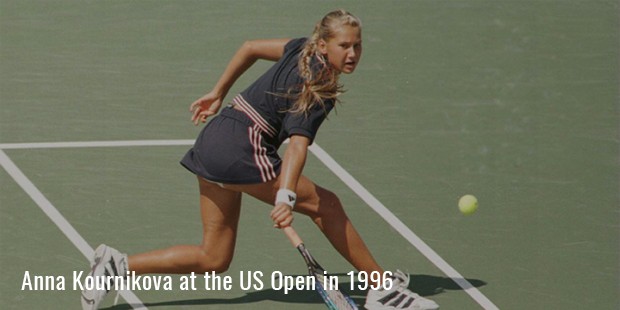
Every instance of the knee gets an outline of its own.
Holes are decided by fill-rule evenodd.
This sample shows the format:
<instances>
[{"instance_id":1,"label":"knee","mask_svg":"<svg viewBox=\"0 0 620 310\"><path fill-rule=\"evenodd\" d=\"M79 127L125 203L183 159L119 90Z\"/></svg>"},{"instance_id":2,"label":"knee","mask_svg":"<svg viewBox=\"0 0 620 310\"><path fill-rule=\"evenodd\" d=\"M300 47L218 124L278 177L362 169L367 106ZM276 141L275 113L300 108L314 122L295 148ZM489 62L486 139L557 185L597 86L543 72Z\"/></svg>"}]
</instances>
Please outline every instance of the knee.
<instances>
[{"instance_id":1,"label":"knee","mask_svg":"<svg viewBox=\"0 0 620 310\"><path fill-rule=\"evenodd\" d=\"M212 269L215 273L223 273L227 271L229 269L230 265L230 261L226 261L228 262L223 262L214 266Z\"/></svg>"},{"instance_id":2,"label":"knee","mask_svg":"<svg viewBox=\"0 0 620 310\"><path fill-rule=\"evenodd\" d=\"M200 258L198 268L200 273L205 273L210 272L221 273L226 272L229 268L231 264L232 260L232 255L213 254L203 253Z\"/></svg>"},{"instance_id":3,"label":"knee","mask_svg":"<svg viewBox=\"0 0 620 310\"><path fill-rule=\"evenodd\" d=\"M221 273L226 272L229 268L231 264L231 259L220 259L222 260L218 260L214 261L212 269L215 273Z\"/></svg>"}]
</instances>

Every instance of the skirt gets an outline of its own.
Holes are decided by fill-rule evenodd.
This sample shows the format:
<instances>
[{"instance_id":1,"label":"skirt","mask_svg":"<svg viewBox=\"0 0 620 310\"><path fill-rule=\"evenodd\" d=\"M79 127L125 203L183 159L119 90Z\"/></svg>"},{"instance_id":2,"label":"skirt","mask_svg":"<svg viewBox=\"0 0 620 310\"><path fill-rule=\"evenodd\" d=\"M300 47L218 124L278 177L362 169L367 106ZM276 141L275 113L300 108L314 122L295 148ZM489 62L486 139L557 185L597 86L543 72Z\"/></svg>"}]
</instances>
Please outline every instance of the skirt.
<instances>
[{"instance_id":1,"label":"skirt","mask_svg":"<svg viewBox=\"0 0 620 310\"><path fill-rule=\"evenodd\" d=\"M277 147L274 143L270 143L271 138L243 112L227 106L202 129L193 146L181 160L180 164L193 173L205 179L216 183L231 184L253 184L267 182L276 178L279 173L282 160L277 151Z\"/></svg>"}]
</instances>

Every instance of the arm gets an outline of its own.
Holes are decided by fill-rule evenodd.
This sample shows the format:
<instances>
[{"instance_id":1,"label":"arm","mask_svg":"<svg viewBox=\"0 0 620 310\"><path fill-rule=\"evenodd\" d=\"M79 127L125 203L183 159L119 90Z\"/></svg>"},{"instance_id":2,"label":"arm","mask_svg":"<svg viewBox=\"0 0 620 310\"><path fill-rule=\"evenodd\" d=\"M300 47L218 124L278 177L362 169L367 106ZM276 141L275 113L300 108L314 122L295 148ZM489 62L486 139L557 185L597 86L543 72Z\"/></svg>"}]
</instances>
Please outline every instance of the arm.
<instances>
[{"instance_id":1,"label":"arm","mask_svg":"<svg viewBox=\"0 0 620 310\"><path fill-rule=\"evenodd\" d=\"M236 80L259 59L275 61L279 59L283 54L285 45L291 40L287 39L270 39L268 40L258 40L246 41L237 51L229 63L218 81L212 91L197 100L191 104L190 109L192 113L192 122L197 125L200 122L205 122L208 117L213 115L218 112L224 98Z\"/></svg>"},{"instance_id":2,"label":"arm","mask_svg":"<svg viewBox=\"0 0 620 310\"><path fill-rule=\"evenodd\" d=\"M294 135L290 137L290 141L284 155L280 176L280 189L287 189L296 192L297 184L302 172L306 160L308 147L310 143L310 138L300 135ZM271 217L275 224L275 227L279 228L289 226L293 220L292 209L287 205L283 203L277 203L274 207L271 213Z\"/></svg>"}]
</instances>

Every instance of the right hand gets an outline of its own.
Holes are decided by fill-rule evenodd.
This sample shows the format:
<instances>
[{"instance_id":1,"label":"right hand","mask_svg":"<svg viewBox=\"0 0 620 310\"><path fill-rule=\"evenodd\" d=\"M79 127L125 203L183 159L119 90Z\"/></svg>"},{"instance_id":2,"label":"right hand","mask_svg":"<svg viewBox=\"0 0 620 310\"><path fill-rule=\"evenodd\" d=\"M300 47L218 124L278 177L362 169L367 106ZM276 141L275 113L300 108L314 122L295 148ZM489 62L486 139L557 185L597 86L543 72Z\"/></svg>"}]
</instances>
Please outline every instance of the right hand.
<instances>
[{"instance_id":1,"label":"right hand","mask_svg":"<svg viewBox=\"0 0 620 310\"><path fill-rule=\"evenodd\" d=\"M281 228L289 226L292 224L294 218L293 217L292 208L284 203L277 203L274 207L270 213L270 216L274 224L274 228Z\"/></svg>"},{"instance_id":2,"label":"right hand","mask_svg":"<svg viewBox=\"0 0 620 310\"><path fill-rule=\"evenodd\" d=\"M192 115L191 121L197 126L200 122L205 123L208 117L217 114L222 104L222 97L213 92L210 92L193 102L190 106L190 111Z\"/></svg>"}]
</instances>

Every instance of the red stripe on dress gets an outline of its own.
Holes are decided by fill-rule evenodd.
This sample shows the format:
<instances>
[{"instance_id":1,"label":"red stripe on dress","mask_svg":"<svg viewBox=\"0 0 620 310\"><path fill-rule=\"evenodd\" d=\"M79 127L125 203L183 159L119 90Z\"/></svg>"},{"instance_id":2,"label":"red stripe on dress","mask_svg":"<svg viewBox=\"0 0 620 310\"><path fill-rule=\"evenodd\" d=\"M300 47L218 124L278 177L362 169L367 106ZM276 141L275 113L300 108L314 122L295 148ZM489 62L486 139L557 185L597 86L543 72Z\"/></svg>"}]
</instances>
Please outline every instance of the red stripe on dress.
<instances>
[{"instance_id":1,"label":"red stripe on dress","mask_svg":"<svg viewBox=\"0 0 620 310\"><path fill-rule=\"evenodd\" d=\"M267 152L266 148L261 145L262 138L261 134L261 130L260 126L256 125L248 128L250 137L251 144L253 145L254 151L254 160L261 174L261 179L265 182L272 180L276 177L275 171L272 164L266 154Z\"/></svg>"},{"instance_id":2,"label":"red stripe on dress","mask_svg":"<svg viewBox=\"0 0 620 310\"><path fill-rule=\"evenodd\" d=\"M256 142L257 138L257 135L253 127L248 127L248 129L250 141L254 149L254 161L260 172L262 181L266 183L266 178L264 170L258 156L260 146L258 146Z\"/></svg>"},{"instance_id":3,"label":"red stripe on dress","mask_svg":"<svg viewBox=\"0 0 620 310\"><path fill-rule=\"evenodd\" d=\"M267 179L270 180L274 179L276 176L274 168L267 155L267 148L263 147L261 147L261 153L259 157L262 161L264 165L266 171L265 171L267 175ZM262 137L259 132L259 138L258 145L261 145Z\"/></svg>"},{"instance_id":4,"label":"red stripe on dress","mask_svg":"<svg viewBox=\"0 0 620 310\"><path fill-rule=\"evenodd\" d=\"M237 95L233 100L234 103L238 105L245 114L256 124L260 126L262 130L272 137L276 136L276 131L274 127L269 124L249 103L248 104L245 100L241 95Z\"/></svg>"},{"instance_id":5,"label":"red stripe on dress","mask_svg":"<svg viewBox=\"0 0 620 310\"><path fill-rule=\"evenodd\" d=\"M257 138L258 136L257 147L258 145L260 150L259 159L263 165L265 173L267 176L267 181L274 179L276 176L274 168L267 155L267 148L263 147L261 143L262 141L262 136L257 126L256 131L257 129Z\"/></svg>"}]
</instances>

